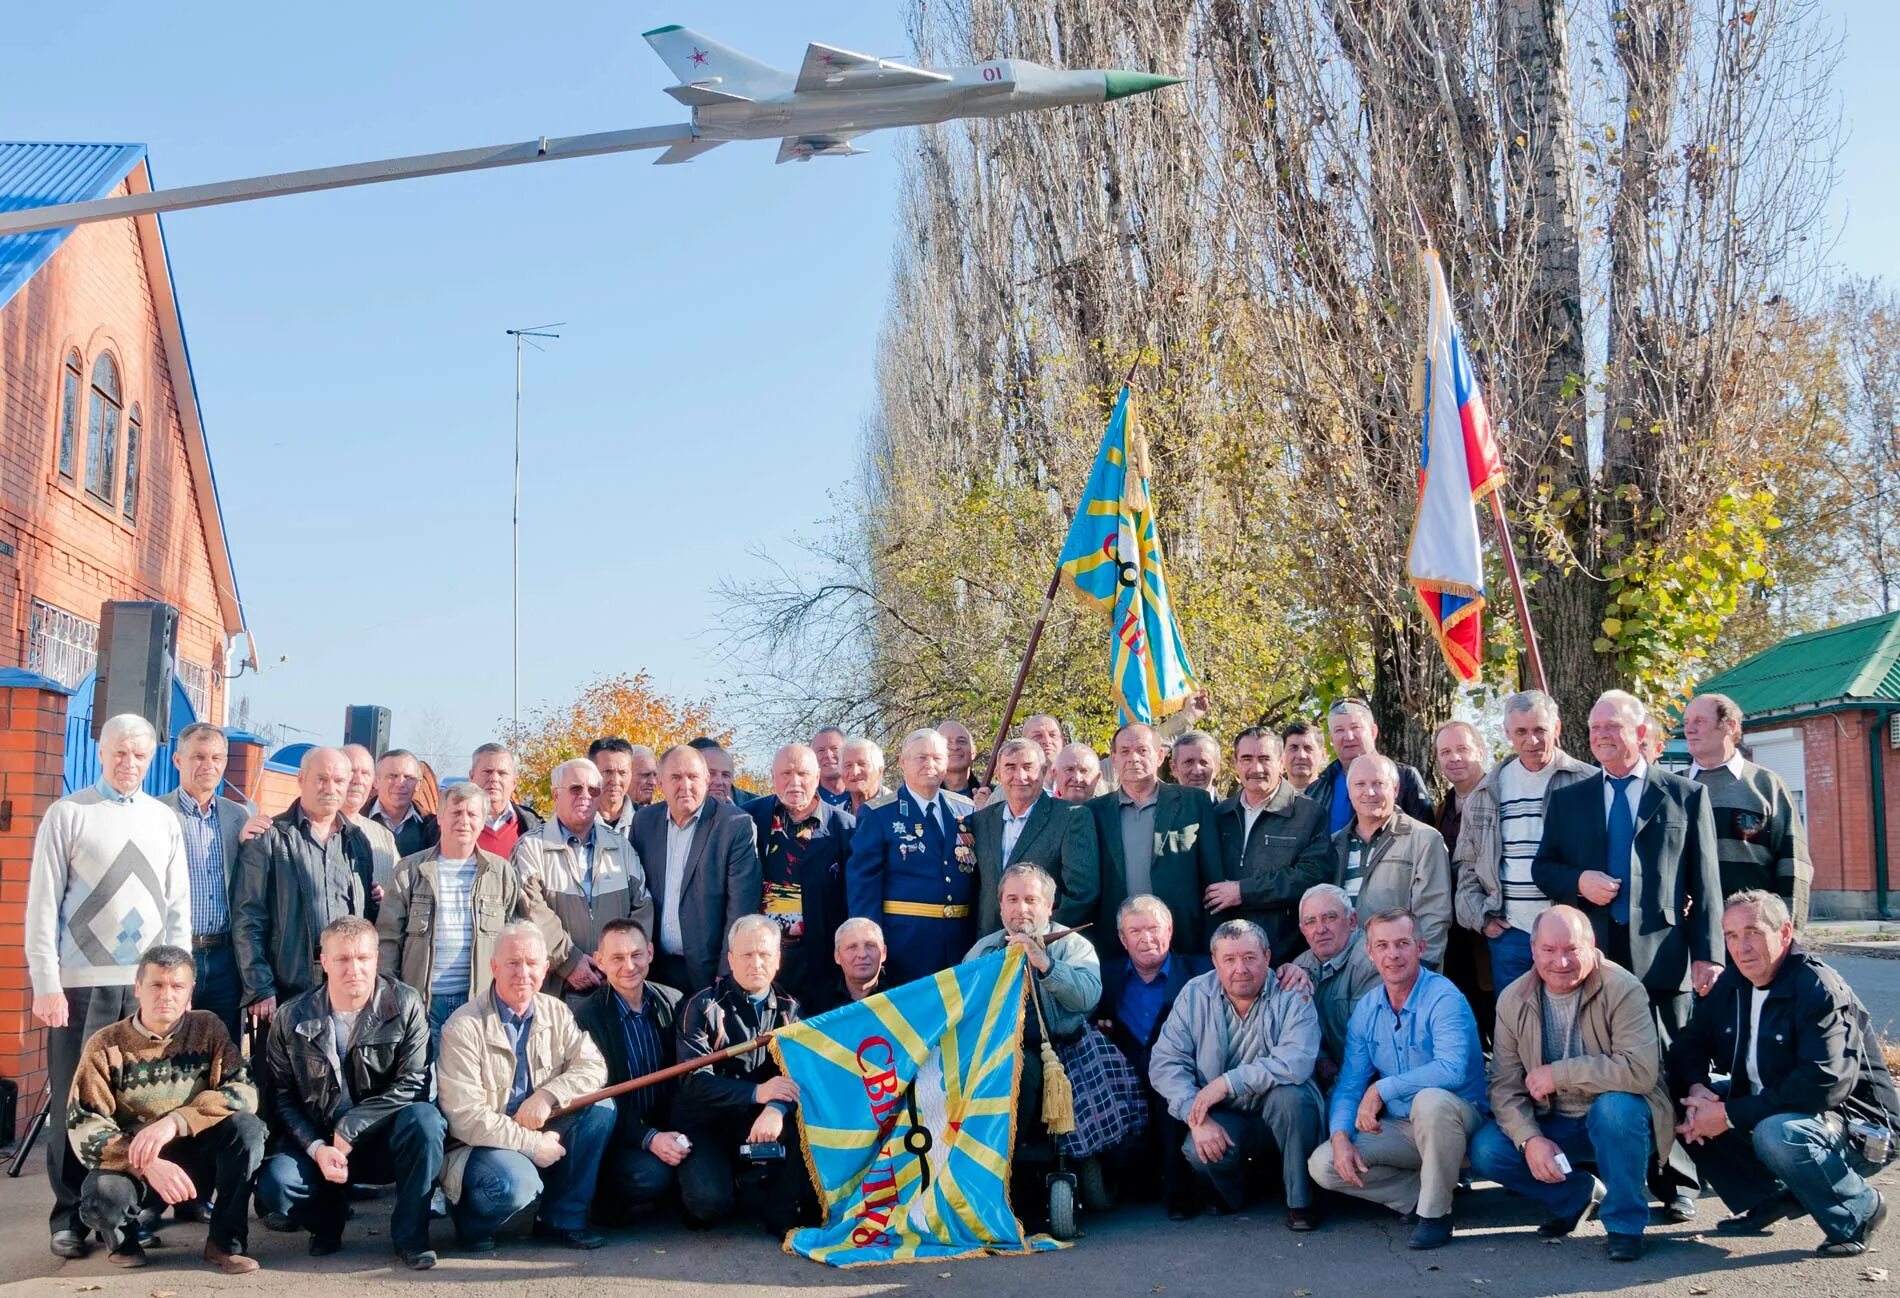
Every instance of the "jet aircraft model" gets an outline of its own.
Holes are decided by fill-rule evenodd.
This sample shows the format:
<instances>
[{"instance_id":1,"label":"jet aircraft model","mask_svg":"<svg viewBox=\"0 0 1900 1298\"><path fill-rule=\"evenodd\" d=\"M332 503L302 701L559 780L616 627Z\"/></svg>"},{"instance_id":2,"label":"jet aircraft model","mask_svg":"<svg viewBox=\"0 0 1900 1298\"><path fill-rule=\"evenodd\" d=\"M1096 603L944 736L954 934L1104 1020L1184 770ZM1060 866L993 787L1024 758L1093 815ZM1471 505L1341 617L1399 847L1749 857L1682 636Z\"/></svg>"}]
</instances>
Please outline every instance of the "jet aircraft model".
<instances>
[{"instance_id":1,"label":"jet aircraft model","mask_svg":"<svg viewBox=\"0 0 1900 1298\"><path fill-rule=\"evenodd\" d=\"M665 91L692 109L693 140L670 147L657 162L680 163L729 140L781 138L777 162L862 153L850 141L868 131L972 117L995 117L1043 108L1107 102L1179 83L1180 78L1117 70L1056 71L1027 61L1002 59L946 70L932 70L817 43L810 44L797 74L763 64L687 28L673 24L644 33L645 38L682 83Z\"/></svg>"},{"instance_id":2,"label":"jet aircraft model","mask_svg":"<svg viewBox=\"0 0 1900 1298\"><path fill-rule=\"evenodd\" d=\"M666 91L692 110L690 122L389 159L60 204L36 202L33 176L21 177L13 195L0 199L0 237L110 219L424 176L646 149L662 149L658 163L682 163L730 140L779 138L778 162L862 153L851 141L869 131L969 117L995 117L1053 107L1106 102L1176 84L1182 79L1131 70L1054 70L1027 61L1000 59L950 70L932 70L814 42L797 74L766 65L682 26L664 26L644 35L681 82Z\"/></svg>"}]
</instances>

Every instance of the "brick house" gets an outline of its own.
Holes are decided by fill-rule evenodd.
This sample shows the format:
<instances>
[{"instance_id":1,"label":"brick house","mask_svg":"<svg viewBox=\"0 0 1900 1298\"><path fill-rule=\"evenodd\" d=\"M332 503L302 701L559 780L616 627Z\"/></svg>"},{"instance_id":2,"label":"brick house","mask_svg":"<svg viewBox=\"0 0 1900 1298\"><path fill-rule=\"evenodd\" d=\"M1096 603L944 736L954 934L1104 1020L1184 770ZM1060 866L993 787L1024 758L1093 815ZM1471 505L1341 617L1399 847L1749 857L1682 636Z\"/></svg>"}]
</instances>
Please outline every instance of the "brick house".
<instances>
[{"instance_id":1,"label":"brick house","mask_svg":"<svg viewBox=\"0 0 1900 1298\"><path fill-rule=\"evenodd\" d=\"M66 751L68 694L94 671L101 604L108 600L161 600L180 610L176 678L197 718L223 723L228 675L255 655L245 625L159 220L146 216L0 239L0 720L6 723L0 738L0 1076L19 1080L22 1118L36 1107L44 1073L23 962L23 914L30 847L42 810L60 794ZM0 210L149 191L152 183L143 145L0 143Z\"/></svg>"},{"instance_id":2,"label":"brick house","mask_svg":"<svg viewBox=\"0 0 1900 1298\"><path fill-rule=\"evenodd\" d=\"M1744 749L1752 760L1779 773L1789 785L1806 820L1814 869L1812 908L1817 918L1889 917L1892 863L1900 852L1900 613L1891 613L1789 638L1698 685L1697 692L1720 692L1733 697L1744 712Z\"/></svg>"}]
</instances>

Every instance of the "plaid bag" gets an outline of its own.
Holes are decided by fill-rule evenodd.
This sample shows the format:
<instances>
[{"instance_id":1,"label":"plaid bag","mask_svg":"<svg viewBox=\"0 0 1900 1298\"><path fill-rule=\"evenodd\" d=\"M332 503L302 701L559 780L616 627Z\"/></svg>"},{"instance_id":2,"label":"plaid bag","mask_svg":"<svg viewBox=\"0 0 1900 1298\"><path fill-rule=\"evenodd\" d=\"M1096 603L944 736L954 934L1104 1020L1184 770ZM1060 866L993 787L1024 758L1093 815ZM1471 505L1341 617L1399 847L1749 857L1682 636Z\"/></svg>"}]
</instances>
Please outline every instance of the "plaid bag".
<instances>
[{"instance_id":1,"label":"plaid bag","mask_svg":"<svg viewBox=\"0 0 1900 1298\"><path fill-rule=\"evenodd\" d=\"M1056 1048L1074 1095L1075 1131L1055 1137L1063 1155L1082 1159L1102 1152L1126 1141L1139 1138L1148 1128L1148 1102L1140 1077L1119 1050L1091 1024L1076 1041Z\"/></svg>"}]
</instances>

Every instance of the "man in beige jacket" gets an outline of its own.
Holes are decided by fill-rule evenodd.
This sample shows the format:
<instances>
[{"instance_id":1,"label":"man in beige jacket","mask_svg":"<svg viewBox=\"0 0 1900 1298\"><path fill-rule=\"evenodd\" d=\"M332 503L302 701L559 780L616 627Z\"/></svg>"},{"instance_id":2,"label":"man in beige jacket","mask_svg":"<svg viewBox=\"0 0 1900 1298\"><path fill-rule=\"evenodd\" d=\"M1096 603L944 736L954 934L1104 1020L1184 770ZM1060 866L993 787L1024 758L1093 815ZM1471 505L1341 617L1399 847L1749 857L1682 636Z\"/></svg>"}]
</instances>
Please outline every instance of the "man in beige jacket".
<instances>
[{"instance_id":1,"label":"man in beige jacket","mask_svg":"<svg viewBox=\"0 0 1900 1298\"><path fill-rule=\"evenodd\" d=\"M1588 917L1567 904L1546 909L1532 932L1533 970L1499 991L1489 1097L1494 1117L1474 1137L1468 1154L1475 1173L1542 1203L1550 1214L1539 1233L1549 1239L1569 1234L1593 1206L1600 1205L1611 1261L1638 1260L1648 1219L1647 1173L1653 1159L1667 1156L1672 1139L1673 1110L1662 1081L1660 1044L1644 984L1598 952Z\"/></svg>"},{"instance_id":2,"label":"man in beige jacket","mask_svg":"<svg viewBox=\"0 0 1900 1298\"><path fill-rule=\"evenodd\" d=\"M1452 884L1447 850L1438 830L1399 809L1400 779L1398 766L1383 755L1368 753L1354 758L1347 770L1353 817L1332 838L1334 882L1353 900L1362 928L1373 914L1393 908L1409 909L1415 917L1420 958L1434 973L1442 967L1452 915Z\"/></svg>"},{"instance_id":3,"label":"man in beige jacket","mask_svg":"<svg viewBox=\"0 0 1900 1298\"><path fill-rule=\"evenodd\" d=\"M539 993L549 965L545 940L534 924L521 920L503 927L490 962L491 991L457 1010L444 1026L437 1069L438 1103L448 1123L450 1139L442 1179L462 1247L475 1252L492 1251L500 1225L539 1202L534 1233L572 1248L595 1249L605 1241L587 1226L599 1165L616 1122L612 1102L597 1103L560 1118L550 1118L555 1109L607 1084L604 1058L561 999Z\"/></svg>"}]
</instances>

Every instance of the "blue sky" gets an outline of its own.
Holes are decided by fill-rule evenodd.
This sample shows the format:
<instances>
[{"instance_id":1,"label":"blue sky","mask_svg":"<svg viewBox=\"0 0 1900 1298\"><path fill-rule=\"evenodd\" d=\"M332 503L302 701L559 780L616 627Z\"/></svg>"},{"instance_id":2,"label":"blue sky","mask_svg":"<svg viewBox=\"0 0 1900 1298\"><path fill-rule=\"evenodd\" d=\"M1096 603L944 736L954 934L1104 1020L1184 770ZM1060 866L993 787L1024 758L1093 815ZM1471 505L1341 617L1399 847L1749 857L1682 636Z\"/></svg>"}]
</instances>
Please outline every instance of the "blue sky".
<instances>
[{"instance_id":1,"label":"blue sky","mask_svg":"<svg viewBox=\"0 0 1900 1298\"><path fill-rule=\"evenodd\" d=\"M735 689L716 660L716 581L755 573L752 548L780 551L824 522L854 471L886 296L902 135L868 137L869 156L774 167L771 144L728 144L685 167L656 169L639 153L174 214L166 230L245 603L267 669L236 683L262 717L334 737L347 702L390 705L398 741L479 743L510 709L510 487L513 373L508 327L565 321L562 340L528 356L523 503L523 707L561 699L598 675L643 668L678 697ZM145 141L161 187L395 155L675 121L684 112L660 91L672 79L638 32L671 21L695 26L768 62L794 67L813 38L875 54L908 54L900 7L841 3L368 5L136 4L105 0L78 17L44 4L10 14L0 120L11 138ZM1900 277L1889 228L1900 196L1888 132L1896 104L1884 53L1900 46L1900 7L1887 0L1830 0L1823 9L1847 30L1839 87L1851 132L1841 161L1839 261L1858 273ZM768 754L776 736L740 735L743 749Z\"/></svg>"}]
</instances>

